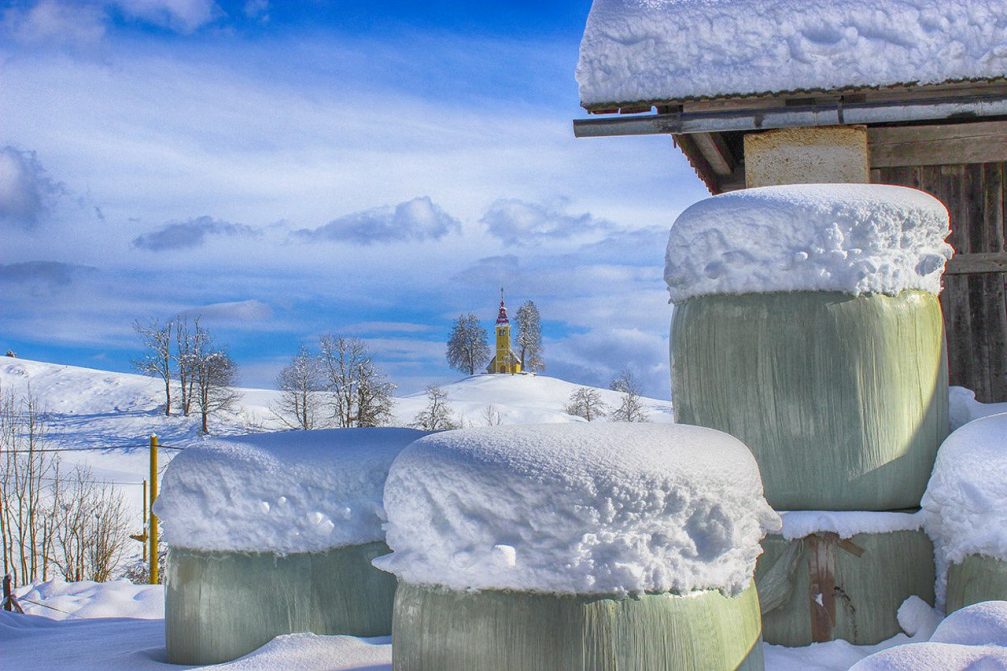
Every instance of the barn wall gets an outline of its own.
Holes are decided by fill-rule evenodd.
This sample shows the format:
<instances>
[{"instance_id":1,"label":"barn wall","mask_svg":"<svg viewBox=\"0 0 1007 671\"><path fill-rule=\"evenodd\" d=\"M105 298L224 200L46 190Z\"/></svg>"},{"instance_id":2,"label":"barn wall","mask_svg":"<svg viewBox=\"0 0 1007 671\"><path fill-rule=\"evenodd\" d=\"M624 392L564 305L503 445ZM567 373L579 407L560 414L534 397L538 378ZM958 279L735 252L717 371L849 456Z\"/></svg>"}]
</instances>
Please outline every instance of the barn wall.
<instances>
[{"instance_id":1,"label":"barn wall","mask_svg":"<svg viewBox=\"0 0 1007 671\"><path fill-rule=\"evenodd\" d=\"M941 299L949 345L949 363L950 383L973 389L978 400L985 402L1007 402L1007 272L946 274ZM958 255L1007 251L1007 224L1005 218L1005 188L1007 184L1007 162L880 168L871 171L872 182L910 186L929 192L944 202L950 210L952 233L949 240Z\"/></svg>"}]
</instances>

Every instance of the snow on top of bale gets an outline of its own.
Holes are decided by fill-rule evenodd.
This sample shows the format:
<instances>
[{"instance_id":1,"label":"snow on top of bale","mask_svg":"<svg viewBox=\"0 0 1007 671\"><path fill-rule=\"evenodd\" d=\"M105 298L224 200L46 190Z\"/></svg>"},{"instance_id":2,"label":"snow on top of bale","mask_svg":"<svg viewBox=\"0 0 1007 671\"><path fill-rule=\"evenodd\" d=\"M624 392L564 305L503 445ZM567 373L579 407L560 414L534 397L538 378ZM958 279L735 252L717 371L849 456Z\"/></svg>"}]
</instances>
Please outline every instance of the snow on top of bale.
<instances>
[{"instance_id":1,"label":"snow on top of bale","mask_svg":"<svg viewBox=\"0 0 1007 671\"><path fill-rule=\"evenodd\" d=\"M666 256L665 277L673 303L698 295L757 293L789 291L836 291L857 295L868 293L896 294L907 288L939 293L942 270L953 249L943 240L950 234L947 208L933 196L912 188L867 184L802 184L745 189L704 199L684 210L671 228Z\"/></svg>"},{"instance_id":2,"label":"snow on top of bale","mask_svg":"<svg viewBox=\"0 0 1007 671\"><path fill-rule=\"evenodd\" d=\"M949 564L962 562L969 554L980 554L1007 561L1007 412L974 420L953 432L943 443L938 453L935 466L921 504L926 513L925 530L934 541L938 575L937 585L938 599L942 603Z\"/></svg>"},{"instance_id":3,"label":"snow on top of bale","mask_svg":"<svg viewBox=\"0 0 1007 671\"><path fill-rule=\"evenodd\" d=\"M870 534L891 533L903 531L918 531L923 525L924 519L922 513L855 511L784 511L780 513L783 524L780 536L787 540L795 540L819 533L836 533L840 538L847 539L859 534Z\"/></svg>"},{"instance_id":4,"label":"snow on top of bale","mask_svg":"<svg viewBox=\"0 0 1007 671\"><path fill-rule=\"evenodd\" d=\"M764 533L779 529L779 518L766 503L757 464L748 449L737 439L712 429L684 425L588 424L544 425L467 429L431 435L406 448L393 465L385 488L385 506L388 513L387 541L394 553L374 560L374 564L413 584L443 585L452 589L501 589L551 593L614 594L718 589L734 595L749 585Z\"/></svg>"},{"instance_id":5,"label":"snow on top of bale","mask_svg":"<svg viewBox=\"0 0 1007 671\"><path fill-rule=\"evenodd\" d=\"M272 552L281 554L316 551L383 540L382 492L390 464L404 447L427 432L395 428L368 428L268 433L210 440L200 446L184 450L169 463L154 510L162 520L164 541L171 546L210 551Z\"/></svg>"},{"instance_id":6,"label":"snow on top of bale","mask_svg":"<svg viewBox=\"0 0 1007 671\"><path fill-rule=\"evenodd\" d=\"M895 646L869 656L852 667L849 671L925 671L931 669L945 671L974 671L978 669L1007 669L1007 601L989 601L965 607L951 614L939 624L928 642L916 643Z\"/></svg>"},{"instance_id":7,"label":"snow on top of bale","mask_svg":"<svg viewBox=\"0 0 1007 671\"><path fill-rule=\"evenodd\" d=\"M623 103L648 102L814 90L827 90L994 79L1007 76L1007 5L1000 0L901 0L879 3L873 0L594 0L583 37L576 74L584 107Z\"/></svg>"}]
</instances>

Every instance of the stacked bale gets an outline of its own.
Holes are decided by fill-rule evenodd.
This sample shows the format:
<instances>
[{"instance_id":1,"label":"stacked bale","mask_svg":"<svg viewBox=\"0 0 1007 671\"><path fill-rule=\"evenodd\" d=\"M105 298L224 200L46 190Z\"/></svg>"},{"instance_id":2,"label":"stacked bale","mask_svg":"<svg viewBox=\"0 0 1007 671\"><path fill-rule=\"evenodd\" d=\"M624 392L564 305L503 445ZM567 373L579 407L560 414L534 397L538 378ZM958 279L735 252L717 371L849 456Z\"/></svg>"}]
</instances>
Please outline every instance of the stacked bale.
<instances>
[{"instance_id":1,"label":"stacked bale","mask_svg":"<svg viewBox=\"0 0 1007 671\"><path fill-rule=\"evenodd\" d=\"M343 429L322 431L273 433L214 440L181 453L169 464L155 509L163 524L163 538L169 545L166 576L166 648L172 663L209 664L233 659L256 649L278 635L299 632L372 636L390 634L395 580L371 566L372 559L387 552L383 531L382 490L391 462L406 445L427 433L406 429Z\"/></svg>"},{"instance_id":2,"label":"stacked bale","mask_svg":"<svg viewBox=\"0 0 1007 671\"><path fill-rule=\"evenodd\" d=\"M981 418L968 423L952 433L940 448L933 474L923 499L927 531L935 541L938 569L938 599L949 613L970 605L989 600L1007 600L1007 413Z\"/></svg>"},{"instance_id":3,"label":"stacked bale","mask_svg":"<svg viewBox=\"0 0 1007 671\"><path fill-rule=\"evenodd\" d=\"M393 464L385 490L390 554L374 563L398 576L393 626L393 668L397 670L616 670L762 669L759 607L752 577L761 537L780 523L763 498L757 466L745 446L726 434L697 427L665 425L577 424L468 429L432 435L409 446Z\"/></svg>"},{"instance_id":4,"label":"stacked bale","mask_svg":"<svg viewBox=\"0 0 1007 671\"><path fill-rule=\"evenodd\" d=\"M947 210L939 201L920 191L892 186L837 184L755 188L710 198L687 209L672 227L667 253L666 279L676 308L671 331L672 384L677 421L715 428L735 435L753 450L764 479L767 500L778 510L883 512L917 508L948 425L948 385L943 323L937 295L945 259L949 257ZM828 528L806 528L806 537L768 538L759 577L788 575L788 581L769 580L773 590L793 581L794 591L773 598L766 616L766 640L796 646L839 636L861 643L874 643L898 631L895 610L904 598L917 593L934 564L928 539L919 528L891 530L881 521L859 515L871 537L852 526L845 537Z\"/></svg>"}]
</instances>

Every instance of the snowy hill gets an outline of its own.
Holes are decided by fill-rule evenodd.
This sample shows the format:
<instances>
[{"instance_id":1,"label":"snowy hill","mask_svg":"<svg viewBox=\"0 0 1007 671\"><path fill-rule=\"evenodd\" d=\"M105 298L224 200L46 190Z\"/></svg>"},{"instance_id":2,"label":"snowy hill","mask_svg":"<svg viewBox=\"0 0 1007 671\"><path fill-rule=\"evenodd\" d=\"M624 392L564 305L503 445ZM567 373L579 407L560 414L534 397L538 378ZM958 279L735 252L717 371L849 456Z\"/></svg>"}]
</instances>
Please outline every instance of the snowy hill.
<instances>
[{"instance_id":1,"label":"snowy hill","mask_svg":"<svg viewBox=\"0 0 1007 671\"><path fill-rule=\"evenodd\" d=\"M96 479L114 484L122 491L131 510L137 510L136 526L139 530L143 480L148 474L148 435L156 432L163 446L185 448L202 440L198 417L164 416L163 383L157 378L13 358L0 358L0 388L22 396L30 390L47 416L49 446L78 450L61 453L63 463L71 467L77 464L90 466ZM456 421L468 426L487 425L487 408L492 405L502 424L581 422L585 420L564 413L570 395L579 385L546 376L522 375L478 375L442 386ZM210 429L216 436L283 430L287 428L272 409L277 406L279 391L242 388L238 410L211 416ZM407 427L428 402L424 392L396 399L393 424ZM671 402L645 398L641 400L652 422L673 422ZM620 403L620 393L599 389L603 402L614 408ZM176 452L165 448L159 457L162 470Z\"/></svg>"}]
</instances>

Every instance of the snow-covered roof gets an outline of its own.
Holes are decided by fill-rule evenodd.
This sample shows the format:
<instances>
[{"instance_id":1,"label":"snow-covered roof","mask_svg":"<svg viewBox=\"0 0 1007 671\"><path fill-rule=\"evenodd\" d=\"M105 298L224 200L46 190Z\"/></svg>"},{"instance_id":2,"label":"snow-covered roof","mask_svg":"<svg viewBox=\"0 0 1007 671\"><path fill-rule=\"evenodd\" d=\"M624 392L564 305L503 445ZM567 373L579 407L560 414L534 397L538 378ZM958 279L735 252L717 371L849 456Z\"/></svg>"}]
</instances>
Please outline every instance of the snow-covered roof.
<instances>
[{"instance_id":1,"label":"snow-covered roof","mask_svg":"<svg viewBox=\"0 0 1007 671\"><path fill-rule=\"evenodd\" d=\"M577 74L582 104L589 109L608 105L787 92L936 84L968 80L989 80L1007 77L1007 4L1001 0L707 0L594 0L582 41Z\"/></svg>"},{"instance_id":2,"label":"snow-covered roof","mask_svg":"<svg viewBox=\"0 0 1007 671\"><path fill-rule=\"evenodd\" d=\"M666 255L665 277L673 303L698 295L807 291L835 291L852 294L875 293L897 294L904 289L919 289L939 294L941 274L953 250L944 240L950 234L948 211L940 201L925 192L900 186L860 184L802 184L747 189L704 199L683 211L671 228Z\"/></svg>"},{"instance_id":3,"label":"snow-covered roof","mask_svg":"<svg viewBox=\"0 0 1007 671\"><path fill-rule=\"evenodd\" d=\"M718 589L735 594L749 585L765 531L779 529L779 519L765 501L758 467L747 447L729 434L697 426L613 423L475 428L433 434L410 445L393 463L383 497L388 515L387 542L394 552L373 562L410 583L440 585L455 589L506 589L555 593L610 594Z\"/></svg>"},{"instance_id":4,"label":"snow-covered roof","mask_svg":"<svg viewBox=\"0 0 1007 671\"><path fill-rule=\"evenodd\" d=\"M211 551L269 552L281 553L310 552L383 540L382 492L390 464L404 447L427 432L398 428L364 428L268 433L210 440L200 447L185 449L167 467L154 512L161 518L164 541L172 546Z\"/></svg>"}]
</instances>

